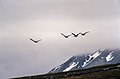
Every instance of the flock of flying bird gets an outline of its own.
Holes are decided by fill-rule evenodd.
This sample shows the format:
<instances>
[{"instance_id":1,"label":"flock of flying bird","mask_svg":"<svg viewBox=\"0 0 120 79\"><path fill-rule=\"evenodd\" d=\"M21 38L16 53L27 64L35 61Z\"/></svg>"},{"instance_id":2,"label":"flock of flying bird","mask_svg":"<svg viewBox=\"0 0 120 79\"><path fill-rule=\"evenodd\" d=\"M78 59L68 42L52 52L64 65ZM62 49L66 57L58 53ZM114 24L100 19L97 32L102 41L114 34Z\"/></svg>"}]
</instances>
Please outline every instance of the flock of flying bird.
<instances>
[{"instance_id":1,"label":"flock of flying bird","mask_svg":"<svg viewBox=\"0 0 120 79\"><path fill-rule=\"evenodd\" d=\"M62 35L66 38L67 38L72 35L75 37L77 37L81 34L83 36L87 34L88 33L90 32L88 30L87 32L81 33L81 32L77 34L73 33L72 33L69 35L64 35L62 32L61 35Z\"/></svg>"},{"instance_id":2,"label":"flock of flying bird","mask_svg":"<svg viewBox=\"0 0 120 79\"><path fill-rule=\"evenodd\" d=\"M87 32L81 33L81 32L77 34L73 33L69 34L71 35L66 35L62 33L60 34L63 36L66 38L67 38L73 35L73 37L77 37L81 34L83 36L87 34L88 33L90 32L88 30ZM35 43L37 43L43 39L38 40L34 40L31 38L29 39Z\"/></svg>"}]
</instances>

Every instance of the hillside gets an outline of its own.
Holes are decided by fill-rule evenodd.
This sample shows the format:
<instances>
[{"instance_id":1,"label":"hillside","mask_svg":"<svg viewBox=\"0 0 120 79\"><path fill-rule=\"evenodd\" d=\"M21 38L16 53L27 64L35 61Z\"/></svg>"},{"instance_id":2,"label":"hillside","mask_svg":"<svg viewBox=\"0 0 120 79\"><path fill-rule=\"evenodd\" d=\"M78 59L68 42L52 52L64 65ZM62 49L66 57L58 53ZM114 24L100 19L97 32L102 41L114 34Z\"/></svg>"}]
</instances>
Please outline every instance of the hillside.
<instances>
[{"instance_id":1,"label":"hillside","mask_svg":"<svg viewBox=\"0 0 120 79\"><path fill-rule=\"evenodd\" d=\"M79 70L92 67L97 66L109 64L113 64L120 63L120 49L113 49L115 50L111 49L100 50L102 49L98 50L94 52L87 54L80 55L74 56L70 58L65 62L62 64L55 67L48 72L51 73L64 72L68 71Z\"/></svg>"},{"instance_id":2,"label":"hillside","mask_svg":"<svg viewBox=\"0 0 120 79\"><path fill-rule=\"evenodd\" d=\"M56 73L52 73L41 75L29 76L14 78L10 78L13 79L120 79L120 63L118 64L106 65L93 67L86 69L77 70L73 71L63 72Z\"/></svg>"}]
</instances>

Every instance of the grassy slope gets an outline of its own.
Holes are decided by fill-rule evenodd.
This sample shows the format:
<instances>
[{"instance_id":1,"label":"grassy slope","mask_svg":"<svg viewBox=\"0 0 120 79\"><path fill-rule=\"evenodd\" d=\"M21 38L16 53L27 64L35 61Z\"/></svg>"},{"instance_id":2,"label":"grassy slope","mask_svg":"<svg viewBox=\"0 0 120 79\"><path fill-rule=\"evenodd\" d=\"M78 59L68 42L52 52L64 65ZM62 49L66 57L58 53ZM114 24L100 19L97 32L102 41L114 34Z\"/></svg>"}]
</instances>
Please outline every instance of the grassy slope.
<instances>
[{"instance_id":1,"label":"grassy slope","mask_svg":"<svg viewBox=\"0 0 120 79\"><path fill-rule=\"evenodd\" d=\"M120 79L120 67L117 67L119 65L120 66L120 64L116 64L112 65L107 65L94 67L86 69L79 70L73 71L64 72L56 73L52 73L41 75L29 76L25 77L13 78L11 79Z\"/></svg>"},{"instance_id":2,"label":"grassy slope","mask_svg":"<svg viewBox=\"0 0 120 79\"><path fill-rule=\"evenodd\" d=\"M102 72L103 71L92 73L86 74L75 76L64 78L59 78L62 79L120 79L120 68L119 70L117 69L112 69L114 70L110 70Z\"/></svg>"}]
</instances>

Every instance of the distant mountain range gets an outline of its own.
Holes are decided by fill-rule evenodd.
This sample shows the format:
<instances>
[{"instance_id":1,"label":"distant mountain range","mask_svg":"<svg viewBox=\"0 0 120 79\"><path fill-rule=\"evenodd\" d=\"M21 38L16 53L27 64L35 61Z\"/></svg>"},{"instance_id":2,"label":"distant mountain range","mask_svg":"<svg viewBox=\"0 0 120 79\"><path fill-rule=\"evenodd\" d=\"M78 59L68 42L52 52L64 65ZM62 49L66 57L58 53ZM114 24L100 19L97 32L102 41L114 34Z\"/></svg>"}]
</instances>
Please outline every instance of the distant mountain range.
<instances>
[{"instance_id":1,"label":"distant mountain range","mask_svg":"<svg viewBox=\"0 0 120 79\"><path fill-rule=\"evenodd\" d=\"M113 50L108 49L104 50L98 50L92 53L93 54L88 54L76 56L71 57L69 60L62 64L54 68L50 71L48 72L50 73L63 72L75 70L78 70L92 67L97 66L109 64L115 64L120 63L120 49L115 49Z\"/></svg>"}]
</instances>

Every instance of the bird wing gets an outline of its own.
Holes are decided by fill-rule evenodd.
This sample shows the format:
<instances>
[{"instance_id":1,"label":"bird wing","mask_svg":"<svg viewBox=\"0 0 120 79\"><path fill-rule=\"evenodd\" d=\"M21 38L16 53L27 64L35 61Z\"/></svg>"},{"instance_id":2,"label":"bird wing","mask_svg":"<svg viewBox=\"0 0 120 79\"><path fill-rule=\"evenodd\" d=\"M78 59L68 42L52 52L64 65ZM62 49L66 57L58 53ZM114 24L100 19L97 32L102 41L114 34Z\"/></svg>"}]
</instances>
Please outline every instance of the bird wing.
<instances>
[{"instance_id":1,"label":"bird wing","mask_svg":"<svg viewBox=\"0 0 120 79\"><path fill-rule=\"evenodd\" d=\"M85 34L90 32L88 31L86 32L85 33Z\"/></svg>"},{"instance_id":2,"label":"bird wing","mask_svg":"<svg viewBox=\"0 0 120 79\"><path fill-rule=\"evenodd\" d=\"M73 32L72 35L76 36Z\"/></svg>"},{"instance_id":3,"label":"bird wing","mask_svg":"<svg viewBox=\"0 0 120 79\"><path fill-rule=\"evenodd\" d=\"M36 41L31 38L30 39L32 41Z\"/></svg>"},{"instance_id":4,"label":"bird wing","mask_svg":"<svg viewBox=\"0 0 120 79\"><path fill-rule=\"evenodd\" d=\"M41 41L42 39L38 40L36 41Z\"/></svg>"},{"instance_id":5,"label":"bird wing","mask_svg":"<svg viewBox=\"0 0 120 79\"><path fill-rule=\"evenodd\" d=\"M81 31L79 34L83 34Z\"/></svg>"},{"instance_id":6,"label":"bird wing","mask_svg":"<svg viewBox=\"0 0 120 79\"><path fill-rule=\"evenodd\" d=\"M65 36L62 32L61 35Z\"/></svg>"},{"instance_id":7,"label":"bird wing","mask_svg":"<svg viewBox=\"0 0 120 79\"><path fill-rule=\"evenodd\" d=\"M68 37L72 35L71 34L69 35L68 36Z\"/></svg>"},{"instance_id":8,"label":"bird wing","mask_svg":"<svg viewBox=\"0 0 120 79\"><path fill-rule=\"evenodd\" d=\"M82 33L78 33L77 35L81 34Z\"/></svg>"}]
</instances>

